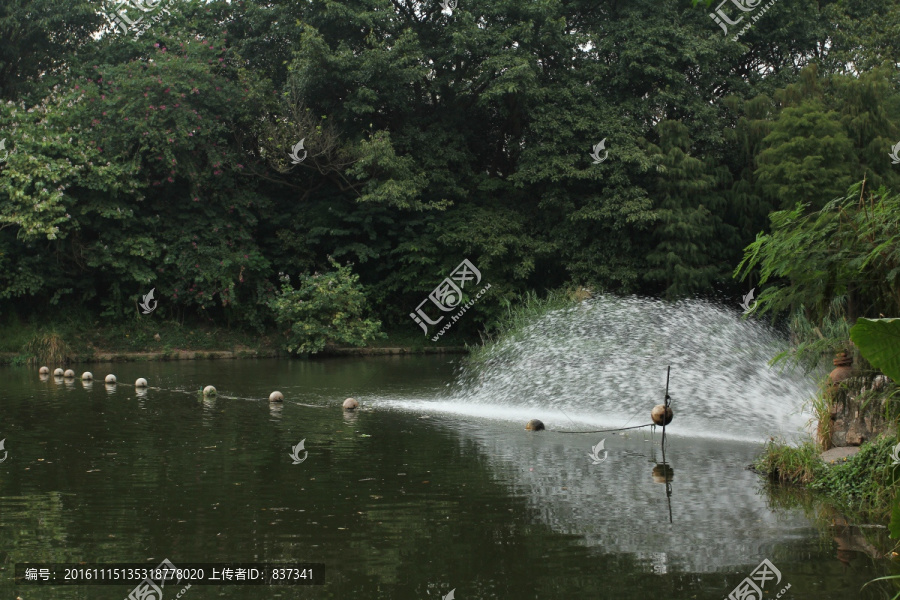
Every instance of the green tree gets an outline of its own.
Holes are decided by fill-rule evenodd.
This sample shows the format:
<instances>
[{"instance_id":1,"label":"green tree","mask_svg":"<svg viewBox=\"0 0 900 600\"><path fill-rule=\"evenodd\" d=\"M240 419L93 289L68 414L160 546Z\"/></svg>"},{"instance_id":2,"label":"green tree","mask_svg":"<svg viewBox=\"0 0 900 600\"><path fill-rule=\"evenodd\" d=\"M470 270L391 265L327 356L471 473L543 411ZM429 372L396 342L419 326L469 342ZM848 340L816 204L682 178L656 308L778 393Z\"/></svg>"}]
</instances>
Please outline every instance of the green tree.
<instances>
[{"instance_id":1,"label":"green tree","mask_svg":"<svg viewBox=\"0 0 900 600\"><path fill-rule=\"evenodd\" d=\"M818 209L834 198L842 195L851 182L867 177L873 187L900 185L900 176L891 168L888 153L893 135L900 136L900 97L895 86L890 83L891 73L880 68L860 78L844 75L819 77L817 68L813 65L804 69L800 83L790 85L776 94L776 100L782 108L769 134L763 141L765 147L759 154L756 176L763 191L776 200L776 205L785 210L799 201Z\"/></svg>"},{"instance_id":2,"label":"green tree","mask_svg":"<svg viewBox=\"0 0 900 600\"><path fill-rule=\"evenodd\" d=\"M0 99L5 101L22 99L28 97L30 101L38 101L49 87L63 78L68 67L75 54L91 42L91 35L101 26L103 19L96 4L87 0L4 0L0 5L0 38L3 42L0 46Z\"/></svg>"},{"instance_id":3,"label":"green tree","mask_svg":"<svg viewBox=\"0 0 900 600\"><path fill-rule=\"evenodd\" d=\"M0 83L18 103L0 108L0 128L14 152L0 170L0 259L9 276L0 276L0 301L26 312L62 299L121 316L152 286L161 293L160 313L266 327L278 271L325 271L330 256L353 262L369 299L385 323L410 328L409 309L465 257L475 262L492 284L492 293L459 328L468 333L499 316L502 304L532 291L581 284L618 292L682 294L712 292L736 251L767 225L767 212L805 200L813 211L858 179L896 189L899 175L886 158L889 145L899 139L896 77L882 62L892 56L895 9L886 0L777 3L737 42L721 34L704 9L683 1L528 3L511 0L461 5L447 16L437 1L361 0L342 2L184 0L134 34L113 33L96 6L74 3L16 0L0 13L12 44L0 52ZM289 149L303 138L309 156L299 165L288 161ZM595 165L588 153L605 138L609 159ZM37 39L44 22L60 24L60 38ZM865 49L866 26L876 30L884 48ZM44 21L13 30L40 7Z\"/></svg>"},{"instance_id":4,"label":"green tree","mask_svg":"<svg viewBox=\"0 0 900 600\"><path fill-rule=\"evenodd\" d=\"M253 132L273 92L242 67L242 61L215 37L198 38L183 32L178 36L131 43L143 54L118 64L95 64L33 110L25 111L10 104L0 108L3 120L12 123L11 136L16 146L9 163L0 172L0 225L14 228L15 238L29 247L8 254L14 271L26 269L27 277L0 291L4 295L52 295L51 302L72 293L79 303L95 298L111 315L134 309L134 299L155 286L165 295L164 309L214 310L230 319L235 315L261 326L256 306L272 286L264 281L272 269L256 245L256 223L269 204L247 173L256 162L239 143ZM48 240L58 263L52 266L35 258L47 249L35 244L39 235ZM53 276L61 270L70 277Z\"/></svg>"},{"instance_id":5,"label":"green tree","mask_svg":"<svg viewBox=\"0 0 900 600\"><path fill-rule=\"evenodd\" d=\"M691 156L691 146L688 127L678 121L664 121L658 125L660 146L651 145L647 153L655 159L657 179L651 193L655 200L657 220L650 239L656 244L646 255L650 267L645 275L647 280L661 284L666 295L676 297L711 289L714 283L726 280L740 247L734 226L727 224L723 194L718 191L725 187L731 175L723 166L716 167L710 160Z\"/></svg>"},{"instance_id":6,"label":"green tree","mask_svg":"<svg viewBox=\"0 0 900 600\"><path fill-rule=\"evenodd\" d=\"M298 354L314 354L324 349L327 344L342 343L361 346L379 337L380 322L363 318L367 309L365 295L358 281L359 277L353 274L349 264L342 266L332 260L333 271L300 275L297 288L291 287L289 275L281 275L282 289L269 303L279 326L285 327L286 349L290 352Z\"/></svg>"}]
</instances>

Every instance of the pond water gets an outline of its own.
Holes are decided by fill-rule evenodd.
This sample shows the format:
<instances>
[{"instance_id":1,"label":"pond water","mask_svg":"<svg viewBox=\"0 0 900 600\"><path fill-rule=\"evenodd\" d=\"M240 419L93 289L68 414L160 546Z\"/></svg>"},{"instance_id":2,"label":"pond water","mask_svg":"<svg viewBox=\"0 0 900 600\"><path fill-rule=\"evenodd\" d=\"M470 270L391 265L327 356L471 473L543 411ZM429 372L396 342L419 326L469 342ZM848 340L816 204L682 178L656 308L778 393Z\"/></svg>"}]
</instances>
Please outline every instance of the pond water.
<instances>
[{"instance_id":1,"label":"pond water","mask_svg":"<svg viewBox=\"0 0 900 600\"><path fill-rule=\"evenodd\" d=\"M0 598L123 600L134 585L38 586L13 581L15 563L143 563L304 562L325 563L325 586L191 586L182 599L330 598L407 599L511 599L615 598L724 599L766 559L780 572L780 581L765 581L763 596L801 599L889 598L890 584L862 585L896 570L867 551L886 537L882 528L840 528L824 509L776 501L747 467L762 445L725 431L719 437L679 431L679 412L667 432L666 457L672 476L667 490L660 454L660 432L647 429L593 434L562 434L559 429L590 429L581 417L542 409L549 431L524 432L524 424L538 408L526 402L517 410L509 397L492 413L481 399L454 391L460 357L398 356L307 361L257 360L82 365L98 378L92 385L39 377L35 368L0 367L0 436L9 455L0 465ZM340 403L350 395L362 401L362 410L345 414ZM290 450L302 440L308 456L295 465ZM276 388L285 394L284 406L270 405L266 398ZM219 396L203 399L197 390L215 384ZM148 378L151 388L142 393L131 384L139 377ZM120 384L104 385L105 374L116 373ZM601 439L600 462L589 456ZM164 600L180 591L167 584ZM649 409L660 398L639 399ZM488 376L480 389L497 384Z\"/></svg>"}]
</instances>

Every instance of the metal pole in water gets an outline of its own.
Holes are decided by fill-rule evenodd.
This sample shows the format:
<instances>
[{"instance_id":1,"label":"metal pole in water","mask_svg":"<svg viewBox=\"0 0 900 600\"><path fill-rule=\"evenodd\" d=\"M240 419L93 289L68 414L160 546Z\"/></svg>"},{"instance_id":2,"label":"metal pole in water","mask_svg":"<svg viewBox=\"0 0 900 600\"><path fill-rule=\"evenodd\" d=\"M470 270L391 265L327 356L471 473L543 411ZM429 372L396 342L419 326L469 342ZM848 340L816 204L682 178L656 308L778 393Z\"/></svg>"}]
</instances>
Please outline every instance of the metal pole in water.
<instances>
[{"instance_id":1,"label":"metal pole in water","mask_svg":"<svg viewBox=\"0 0 900 600\"><path fill-rule=\"evenodd\" d=\"M663 462L665 465L665 435L668 412L670 401L670 397L668 392L669 388L670 372L671 367L667 366L667 378L665 395L664 402L664 411L662 439L662 450Z\"/></svg>"},{"instance_id":2,"label":"metal pole in water","mask_svg":"<svg viewBox=\"0 0 900 600\"><path fill-rule=\"evenodd\" d=\"M664 413L662 439L661 445L662 447L662 455L667 499L670 521L672 523L671 493L672 493L670 480L669 482L668 470L665 455L665 429L670 405L669 384L671 366L667 366L667 376L666 389L664 403L665 409Z\"/></svg>"}]
</instances>

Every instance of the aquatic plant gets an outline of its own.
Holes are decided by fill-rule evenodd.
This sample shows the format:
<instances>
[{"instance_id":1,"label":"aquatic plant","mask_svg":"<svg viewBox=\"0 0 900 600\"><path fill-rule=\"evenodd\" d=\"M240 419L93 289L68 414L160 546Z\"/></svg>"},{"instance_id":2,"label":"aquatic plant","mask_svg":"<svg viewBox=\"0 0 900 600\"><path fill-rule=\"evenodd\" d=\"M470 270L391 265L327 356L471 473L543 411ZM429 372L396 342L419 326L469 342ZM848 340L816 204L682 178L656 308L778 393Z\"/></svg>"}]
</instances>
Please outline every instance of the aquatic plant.
<instances>
[{"instance_id":1,"label":"aquatic plant","mask_svg":"<svg viewBox=\"0 0 900 600\"><path fill-rule=\"evenodd\" d=\"M844 509L855 511L877 521L886 521L890 514L895 485L890 455L895 440L888 436L881 436L877 440L862 444L859 452L840 464L827 465L821 460L819 447L811 440L794 447L772 439L767 443L762 454L754 463L755 469L782 483L803 484L812 490L821 492Z\"/></svg>"}]
</instances>

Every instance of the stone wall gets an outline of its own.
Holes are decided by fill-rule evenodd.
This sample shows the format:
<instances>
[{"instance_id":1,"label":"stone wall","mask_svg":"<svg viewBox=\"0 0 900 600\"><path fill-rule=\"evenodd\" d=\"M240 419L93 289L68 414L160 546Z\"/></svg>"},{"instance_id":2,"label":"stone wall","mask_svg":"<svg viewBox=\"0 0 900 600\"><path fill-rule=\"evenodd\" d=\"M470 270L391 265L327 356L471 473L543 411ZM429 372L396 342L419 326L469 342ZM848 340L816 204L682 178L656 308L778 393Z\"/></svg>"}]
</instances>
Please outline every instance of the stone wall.
<instances>
[{"instance_id":1,"label":"stone wall","mask_svg":"<svg viewBox=\"0 0 900 600\"><path fill-rule=\"evenodd\" d=\"M822 436L823 428L819 427L820 435L820 442L826 450L832 447L858 446L867 441L871 441L883 433L896 435L896 429L885 420L885 408L888 398L883 385L861 377L851 377L837 384L832 385L828 391L831 422L827 436Z\"/></svg>"}]
</instances>

